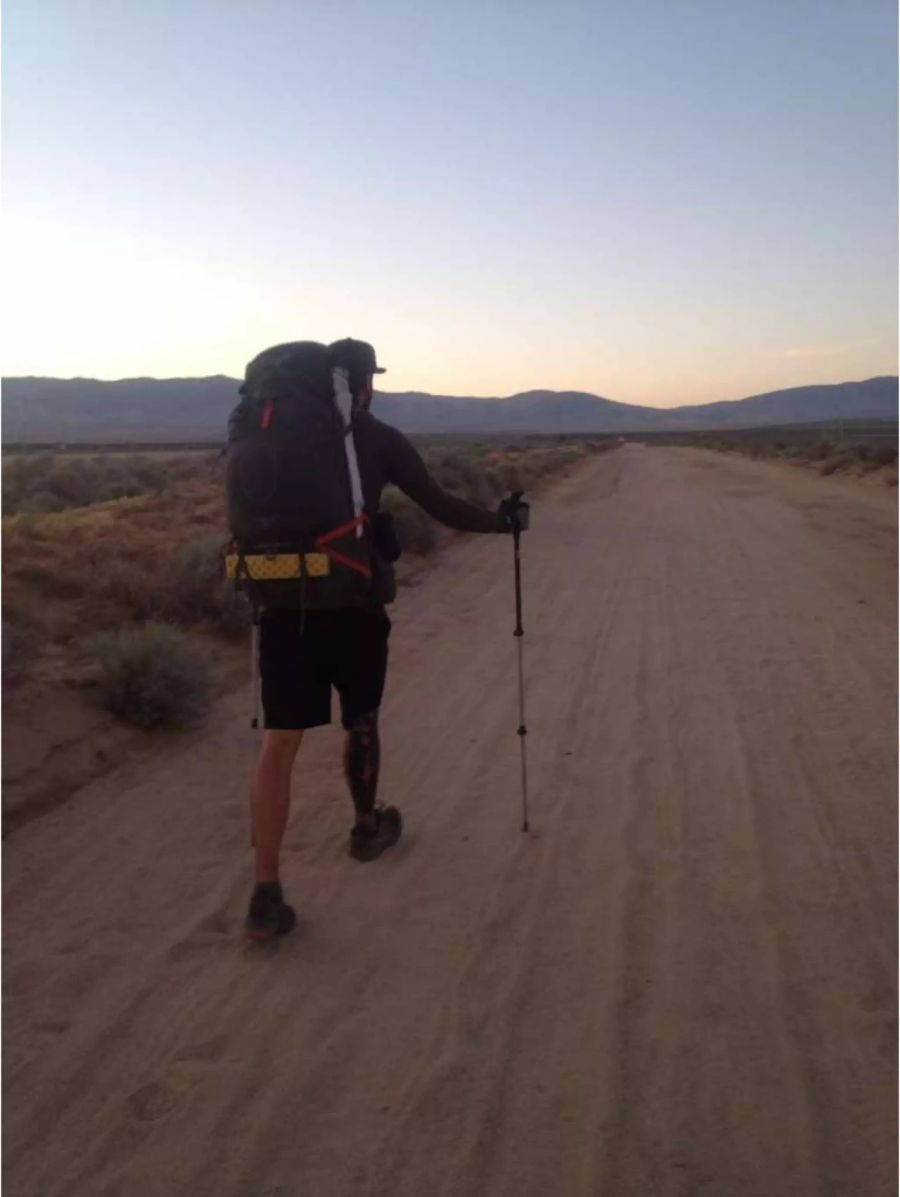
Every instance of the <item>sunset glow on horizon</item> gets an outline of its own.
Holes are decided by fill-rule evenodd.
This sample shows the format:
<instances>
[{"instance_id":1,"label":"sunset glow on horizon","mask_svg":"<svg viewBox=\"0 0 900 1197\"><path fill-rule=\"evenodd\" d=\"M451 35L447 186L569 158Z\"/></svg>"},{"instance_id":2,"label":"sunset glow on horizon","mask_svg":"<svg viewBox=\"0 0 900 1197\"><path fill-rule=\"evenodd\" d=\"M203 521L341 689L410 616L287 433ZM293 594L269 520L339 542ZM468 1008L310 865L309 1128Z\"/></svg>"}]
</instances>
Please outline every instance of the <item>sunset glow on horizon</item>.
<instances>
[{"instance_id":1,"label":"sunset glow on horizon","mask_svg":"<svg viewBox=\"0 0 900 1197\"><path fill-rule=\"evenodd\" d=\"M99 377L238 375L255 352L277 341L355 336L372 341L387 368L383 390L487 396L537 389L582 390L624 402L667 406L735 398L785 387L859 379L897 372L896 7L889 2L633 3L318 3L137 0L92 4L77 0L8 0L5 9L5 374Z\"/></svg>"}]
</instances>

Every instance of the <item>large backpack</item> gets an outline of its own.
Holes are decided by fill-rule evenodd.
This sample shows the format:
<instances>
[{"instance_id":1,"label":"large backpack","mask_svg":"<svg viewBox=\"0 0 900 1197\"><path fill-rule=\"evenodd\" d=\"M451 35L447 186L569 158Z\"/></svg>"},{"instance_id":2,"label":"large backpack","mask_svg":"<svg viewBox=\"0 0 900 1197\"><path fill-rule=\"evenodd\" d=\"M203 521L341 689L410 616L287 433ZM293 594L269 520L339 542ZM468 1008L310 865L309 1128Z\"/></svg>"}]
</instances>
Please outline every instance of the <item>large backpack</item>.
<instances>
[{"instance_id":1,"label":"large backpack","mask_svg":"<svg viewBox=\"0 0 900 1197\"><path fill-rule=\"evenodd\" d=\"M372 595L372 548L353 441L350 394L346 371L332 370L327 347L315 342L295 342L267 349L249 364L240 393L242 398L230 417L226 469L228 513L233 542L228 558L228 572L248 593L255 606L307 609L340 608L367 605Z\"/></svg>"}]
</instances>

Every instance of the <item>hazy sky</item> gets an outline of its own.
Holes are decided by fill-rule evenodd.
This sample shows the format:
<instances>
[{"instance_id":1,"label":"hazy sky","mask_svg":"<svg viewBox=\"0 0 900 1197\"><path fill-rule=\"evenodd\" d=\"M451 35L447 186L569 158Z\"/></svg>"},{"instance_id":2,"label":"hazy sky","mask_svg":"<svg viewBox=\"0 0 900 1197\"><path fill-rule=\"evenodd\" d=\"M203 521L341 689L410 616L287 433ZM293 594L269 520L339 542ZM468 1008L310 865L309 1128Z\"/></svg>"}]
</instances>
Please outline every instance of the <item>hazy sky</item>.
<instances>
[{"instance_id":1,"label":"hazy sky","mask_svg":"<svg viewBox=\"0 0 900 1197\"><path fill-rule=\"evenodd\" d=\"M540 387L590 390L623 401L664 405L736 397L777 387L897 372L897 35L895 0L360 0L4 0L5 373L99 376L237 374L258 349L286 339L356 336L372 340L388 369L383 389L487 395Z\"/></svg>"}]
</instances>

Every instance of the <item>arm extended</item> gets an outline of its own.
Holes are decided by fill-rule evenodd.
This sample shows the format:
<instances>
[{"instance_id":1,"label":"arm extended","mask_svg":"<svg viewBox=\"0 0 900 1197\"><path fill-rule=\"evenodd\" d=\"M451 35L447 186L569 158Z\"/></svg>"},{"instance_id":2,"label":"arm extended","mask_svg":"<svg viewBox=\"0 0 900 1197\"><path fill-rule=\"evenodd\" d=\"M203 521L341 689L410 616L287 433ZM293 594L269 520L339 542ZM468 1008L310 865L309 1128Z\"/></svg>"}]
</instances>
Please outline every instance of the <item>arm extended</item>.
<instances>
[{"instance_id":1,"label":"arm extended","mask_svg":"<svg viewBox=\"0 0 900 1197\"><path fill-rule=\"evenodd\" d=\"M400 433L392 429L388 466L388 479L437 521L451 528L466 532L509 532L509 522L497 512L485 510L445 491L431 476L415 447Z\"/></svg>"}]
</instances>

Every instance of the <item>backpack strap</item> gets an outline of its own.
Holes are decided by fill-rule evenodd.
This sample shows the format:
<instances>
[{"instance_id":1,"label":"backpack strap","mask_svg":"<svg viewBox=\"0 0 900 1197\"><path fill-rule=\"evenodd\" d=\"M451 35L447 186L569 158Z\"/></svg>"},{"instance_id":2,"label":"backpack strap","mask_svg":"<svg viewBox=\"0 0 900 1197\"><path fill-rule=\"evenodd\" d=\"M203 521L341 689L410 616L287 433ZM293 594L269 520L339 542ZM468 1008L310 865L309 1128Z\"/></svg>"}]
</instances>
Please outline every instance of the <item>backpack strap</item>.
<instances>
[{"instance_id":1,"label":"backpack strap","mask_svg":"<svg viewBox=\"0 0 900 1197\"><path fill-rule=\"evenodd\" d=\"M318 537L315 543L316 549L323 551L332 559L360 574L368 580L372 579L372 571L364 564L348 556L331 546L333 542L355 532L358 537L363 535L364 527L370 523L365 513L361 513L353 520Z\"/></svg>"},{"instance_id":2,"label":"backpack strap","mask_svg":"<svg viewBox=\"0 0 900 1197\"><path fill-rule=\"evenodd\" d=\"M332 370L335 404L342 420L344 431L344 443L354 511L356 519L354 525L348 531L355 529L356 538L361 538L364 533L364 501L361 480L352 427L352 414L353 400L349 384L349 371L342 367L336 367Z\"/></svg>"}]
</instances>

